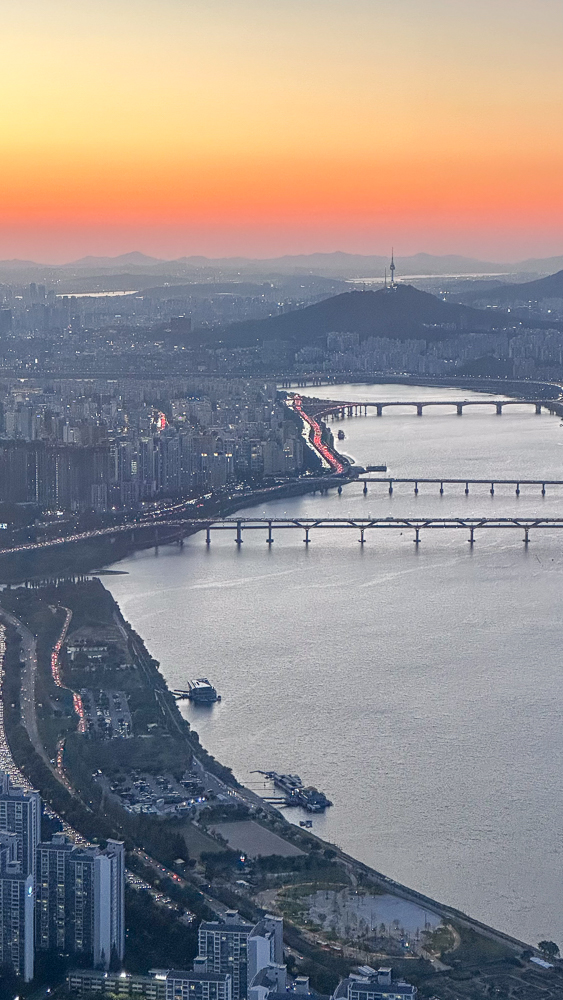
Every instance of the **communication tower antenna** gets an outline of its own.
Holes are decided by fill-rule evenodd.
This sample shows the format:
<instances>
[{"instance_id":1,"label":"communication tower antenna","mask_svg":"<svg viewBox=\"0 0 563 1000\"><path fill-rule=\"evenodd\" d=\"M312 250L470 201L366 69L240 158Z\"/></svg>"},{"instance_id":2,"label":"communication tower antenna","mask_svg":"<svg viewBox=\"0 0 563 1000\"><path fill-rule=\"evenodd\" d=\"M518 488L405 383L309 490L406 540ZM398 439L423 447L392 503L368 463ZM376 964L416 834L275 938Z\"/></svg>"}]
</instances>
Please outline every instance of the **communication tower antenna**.
<instances>
[{"instance_id":1,"label":"communication tower antenna","mask_svg":"<svg viewBox=\"0 0 563 1000\"><path fill-rule=\"evenodd\" d=\"M392 247L392 254L390 266L391 278L391 287L395 287L394 272L395 272L394 255L394 250Z\"/></svg>"},{"instance_id":2,"label":"communication tower antenna","mask_svg":"<svg viewBox=\"0 0 563 1000\"><path fill-rule=\"evenodd\" d=\"M384 287L386 290L387 288L387 267L385 267Z\"/></svg>"}]
</instances>

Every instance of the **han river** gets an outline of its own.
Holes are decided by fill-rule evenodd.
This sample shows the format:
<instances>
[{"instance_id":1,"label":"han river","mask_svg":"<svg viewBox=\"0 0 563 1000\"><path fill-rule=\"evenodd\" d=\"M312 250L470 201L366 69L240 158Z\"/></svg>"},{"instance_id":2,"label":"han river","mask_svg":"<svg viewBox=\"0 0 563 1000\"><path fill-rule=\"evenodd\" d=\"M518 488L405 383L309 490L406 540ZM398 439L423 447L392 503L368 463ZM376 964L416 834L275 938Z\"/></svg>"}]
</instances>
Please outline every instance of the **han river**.
<instances>
[{"instance_id":1,"label":"han river","mask_svg":"<svg viewBox=\"0 0 563 1000\"><path fill-rule=\"evenodd\" d=\"M223 697L212 709L181 706L205 746L242 781L258 791L256 769L295 772L328 795L334 806L312 822L316 833L387 875L533 944L545 936L563 945L562 841L563 731L562 639L563 531L533 531L527 550L520 531L479 531L472 551L465 530L424 532L417 550L411 532L371 532L362 549L356 531L315 531L307 549L300 531L279 532L269 550L262 532L247 533L239 551L230 533L215 533L208 551L202 532L186 540L183 550L174 546L137 553L117 566L129 575L103 578L129 621L142 636L171 687L185 687L187 679L207 675ZM340 448L360 464L386 463L392 476L563 478L563 431L559 418L514 406L498 417L492 408L474 407L459 417L450 409L386 410L383 416L354 417L331 426L346 432ZM422 486L417 497L409 486L398 486L391 498L385 485L371 486L366 497L357 483L327 494L281 500L249 509L248 514L317 516L563 515L563 488L524 487L517 498L512 487L473 487L467 497L462 486ZM307 390L312 394L348 400L484 398L454 389L356 385Z\"/></svg>"}]
</instances>

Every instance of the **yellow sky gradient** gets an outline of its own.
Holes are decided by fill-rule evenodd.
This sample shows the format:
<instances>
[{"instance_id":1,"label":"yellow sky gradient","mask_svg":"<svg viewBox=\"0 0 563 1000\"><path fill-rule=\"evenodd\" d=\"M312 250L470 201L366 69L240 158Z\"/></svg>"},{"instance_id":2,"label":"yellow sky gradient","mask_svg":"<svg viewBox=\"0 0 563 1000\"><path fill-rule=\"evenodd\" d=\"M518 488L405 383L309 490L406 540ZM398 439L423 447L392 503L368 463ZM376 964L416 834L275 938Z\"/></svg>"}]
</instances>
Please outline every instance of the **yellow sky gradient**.
<instances>
[{"instance_id":1,"label":"yellow sky gradient","mask_svg":"<svg viewBox=\"0 0 563 1000\"><path fill-rule=\"evenodd\" d=\"M563 2L557 0L234 0L9 0L3 5L0 44L0 92L3 96L0 141L1 198L0 255L62 260L81 252L122 252L134 248L170 256L186 253L270 255L314 249L383 252L391 241L403 251L464 252L505 259L563 251L563 70Z\"/></svg>"}]
</instances>

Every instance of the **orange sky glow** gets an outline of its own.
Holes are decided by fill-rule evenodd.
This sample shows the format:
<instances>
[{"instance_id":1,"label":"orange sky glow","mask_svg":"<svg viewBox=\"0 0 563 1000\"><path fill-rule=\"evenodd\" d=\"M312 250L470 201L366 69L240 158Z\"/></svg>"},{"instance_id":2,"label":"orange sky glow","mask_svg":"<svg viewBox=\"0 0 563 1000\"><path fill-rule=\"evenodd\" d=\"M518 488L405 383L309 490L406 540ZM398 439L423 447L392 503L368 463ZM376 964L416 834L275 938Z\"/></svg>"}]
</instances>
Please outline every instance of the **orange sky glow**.
<instances>
[{"instance_id":1,"label":"orange sky glow","mask_svg":"<svg viewBox=\"0 0 563 1000\"><path fill-rule=\"evenodd\" d=\"M1 217L0 256L62 261L87 253L120 253L135 249L167 258L189 254L266 256L338 249L362 253L386 253L392 242L402 255L419 251L470 254L501 261L563 252L563 75L560 67L563 42L563 3L555 0L349 0L57 0L28 0L4 6L0 74L4 98L0 142Z\"/></svg>"}]
</instances>

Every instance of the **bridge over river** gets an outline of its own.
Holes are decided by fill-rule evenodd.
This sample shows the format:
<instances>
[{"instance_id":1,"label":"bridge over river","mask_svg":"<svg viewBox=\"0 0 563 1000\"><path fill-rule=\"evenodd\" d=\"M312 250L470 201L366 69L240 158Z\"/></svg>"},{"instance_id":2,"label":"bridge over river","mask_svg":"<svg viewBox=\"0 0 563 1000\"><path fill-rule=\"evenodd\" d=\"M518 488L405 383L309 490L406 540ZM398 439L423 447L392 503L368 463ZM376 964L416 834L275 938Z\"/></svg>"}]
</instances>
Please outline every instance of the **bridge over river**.
<instances>
[{"instance_id":1,"label":"bridge over river","mask_svg":"<svg viewBox=\"0 0 563 1000\"><path fill-rule=\"evenodd\" d=\"M476 531L488 529L522 531L524 544L528 545L530 530L535 529L563 529L563 518L533 517L406 517L356 518L352 517L334 518L269 518L265 517L227 518L207 522L205 526L207 546L211 544L212 531L230 531L234 533L234 540L238 547L243 544L243 533L250 531L263 531L266 535L266 544L273 545L275 531L299 530L304 532L303 542L307 545L311 543L311 533L320 530L356 530L359 534L358 540L362 546L366 540L366 532L386 530L403 532L413 531L415 544L421 544L420 532L428 530L462 529L469 533L468 542L473 546Z\"/></svg>"},{"instance_id":2,"label":"bridge over river","mask_svg":"<svg viewBox=\"0 0 563 1000\"><path fill-rule=\"evenodd\" d=\"M368 408L375 409L377 417L383 416L384 409L403 407L415 408L417 416L422 416L426 407L447 407L455 409L457 415L462 416L466 407L493 407L497 415L501 415L506 407L535 407L535 414L540 415L543 409L554 415L563 416L563 401L544 399L490 399L451 400L392 400L370 401L339 401L307 400L305 404L308 413L337 420L368 413Z\"/></svg>"},{"instance_id":3,"label":"bridge over river","mask_svg":"<svg viewBox=\"0 0 563 1000\"><path fill-rule=\"evenodd\" d=\"M407 478L395 477L375 477L368 475L359 475L353 482L362 483L364 496L368 493L368 484L386 484L390 495L394 493L394 487L401 484L412 485L414 494L418 495L420 485L428 484L433 485L440 485L439 494L444 495L446 485L464 485L465 496L470 494L470 486L486 485L492 497L495 493L496 486L510 486L515 488L515 495L520 496L521 488L526 486L541 487L541 495L545 497L548 487L563 487L563 480L533 479L500 479L494 478L478 479L466 477L460 478L449 478L445 477L433 478L416 476ZM342 487L338 487L338 492L342 493Z\"/></svg>"},{"instance_id":4,"label":"bridge over river","mask_svg":"<svg viewBox=\"0 0 563 1000\"><path fill-rule=\"evenodd\" d=\"M9 548L0 549L0 557L49 549L104 537L117 537L126 533L133 544L149 547L176 543L183 545L184 538L199 531L204 531L206 544L210 546L213 533L225 531L233 533L235 544L240 547L243 542L243 535L249 532L264 532L266 542L270 547L274 542L274 534L281 531L300 531L304 533L303 541L307 546L311 541L311 534L320 531L356 531L359 535L358 541L364 545L367 533L382 531L413 532L415 544L419 545L421 532L440 530L464 530L469 533L468 541L473 545L477 530L520 530L523 534L523 541L527 546L531 530L563 530L563 517L454 517L448 517L343 517L337 518L277 517L181 518L142 524L126 524L70 536L47 539L37 542L30 542Z\"/></svg>"}]
</instances>

